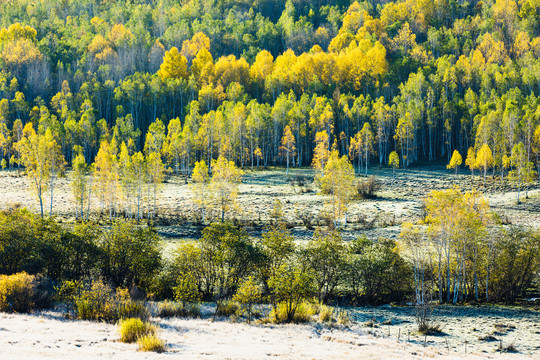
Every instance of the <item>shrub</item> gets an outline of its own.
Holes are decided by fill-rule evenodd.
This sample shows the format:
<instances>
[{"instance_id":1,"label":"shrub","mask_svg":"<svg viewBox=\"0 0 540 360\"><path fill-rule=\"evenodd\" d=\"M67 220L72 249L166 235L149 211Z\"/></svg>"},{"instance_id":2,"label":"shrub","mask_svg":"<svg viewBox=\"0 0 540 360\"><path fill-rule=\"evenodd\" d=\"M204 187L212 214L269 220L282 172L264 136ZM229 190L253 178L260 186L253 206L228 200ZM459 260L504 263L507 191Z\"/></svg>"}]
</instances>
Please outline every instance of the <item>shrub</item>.
<instances>
[{"instance_id":1,"label":"shrub","mask_svg":"<svg viewBox=\"0 0 540 360\"><path fill-rule=\"evenodd\" d=\"M291 317L290 313L290 309L287 303L283 302L278 304L271 310L268 316L268 322L279 323L291 322L296 323L306 323L311 321L313 317L317 312L316 307L311 304L307 302L302 302L297 305Z\"/></svg>"},{"instance_id":2,"label":"shrub","mask_svg":"<svg viewBox=\"0 0 540 360\"><path fill-rule=\"evenodd\" d=\"M225 302L218 303L216 310L216 315L221 316L230 316L235 314L240 310L240 306L237 302L233 301L223 301Z\"/></svg>"},{"instance_id":3,"label":"shrub","mask_svg":"<svg viewBox=\"0 0 540 360\"><path fill-rule=\"evenodd\" d=\"M126 343L131 343L136 341L141 337L155 334L155 327L152 325L137 318L130 318L125 320L121 320L119 324L120 340Z\"/></svg>"},{"instance_id":4,"label":"shrub","mask_svg":"<svg viewBox=\"0 0 540 360\"><path fill-rule=\"evenodd\" d=\"M348 312L344 310L341 310L337 312L337 323L340 325L349 325L351 322L351 320Z\"/></svg>"},{"instance_id":5,"label":"shrub","mask_svg":"<svg viewBox=\"0 0 540 360\"><path fill-rule=\"evenodd\" d=\"M359 198L368 199L376 198L378 193L382 187L382 183L377 179L373 176L369 176L366 180L360 180L357 184L357 190Z\"/></svg>"},{"instance_id":6,"label":"shrub","mask_svg":"<svg viewBox=\"0 0 540 360\"><path fill-rule=\"evenodd\" d=\"M166 351L165 344L165 342L154 335L148 335L140 337L137 341L137 342L139 346L139 350L144 351L151 351L159 353Z\"/></svg>"},{"instance_id":7,"label":"shrub","mask_svg":"<svg viewBox=\"0 0 540 360\"><path fill-rule=\"evenodd\" d=\"M101 281L93 281L89 289L82 290L80 294L75 298L75 302L78 318L86 320L94 320L115 321L119 319L134 317L143 318L148 318L149 314L143 302L136 302L130 299L127 289L118 289L115 293L111 287Z\"/></svg>"},{"instance_id":8,"label":"shrub","mask_svg":"<svg viewBox=\"0 0 540 360\"><path fill-rule=\"evenodd\" d=\"M147 291L150 289L155 274L161 265L161 257L159 247L159 237L153 228L147 227L138 227L128 222L119 222L114 225L110 231L105 234L100 244L100 248L103 253L103 262L101 266L102 275L112 284L117 287L136 285Z\"/></svg>"},{"instance_id":9,"label":"shrub","mask_svg":"<svg viewBox=\"0 0 540 360\"><path fill-rule=\"evenodd\" d=\"M248 323L251 323L252 316L254 315L253 307L254 303L258 302L261 298L261 290L252 277L250 276L249 278L243 281L233 298L233 300L241 304L241 313L246 313Z\"/></svg>"},{"instance_id":10,"label":"shrub","mask_svg":"<svg viewBox=\"0 0 540 360\"><path fill-rule=\"evenodd\" d=\"M330 322L333 320L334 310L333 308L328 306L323 305L319 307L319 320L322 322Z\"/></svg>"},{"instance_id":11,"label":"shrub","mask_svg":"<svg viewBox=\"0 0 540 360\"><path fill-rule=\"evenodd\" d=\"M10 276L4 275L0 275L0 311L7 312L27 312L34 308L34 281L35 277L24 272L21 272Z\"/></svg>"},{"instance_id":12,"label":"shrub","mask_svg":"<svg viewBox=\"0 0 540 360\"><path fill-rule=\"evenodd\" d=\"M159 305L157 316L162 318L173 317L201 317L201 309L199 303L178 303L169 301L165 301Z\"/></svg>"},{"instance_id":13,"label":"shrub","mask_svg":"<svg viewBox=\"0 0 540 360\"><path fill-rule=\"evenodd\" d=\"M271 293L271 298L274 308L275 321L280 322L287 322L296 321L295 316L296 312L301 310L301 305L305 299L311 298L314 293L313 282L314 275L312 271L307 271L297 266L290 264L282 264L270 278L268 283Z\"/></svg>"}]
</instances>

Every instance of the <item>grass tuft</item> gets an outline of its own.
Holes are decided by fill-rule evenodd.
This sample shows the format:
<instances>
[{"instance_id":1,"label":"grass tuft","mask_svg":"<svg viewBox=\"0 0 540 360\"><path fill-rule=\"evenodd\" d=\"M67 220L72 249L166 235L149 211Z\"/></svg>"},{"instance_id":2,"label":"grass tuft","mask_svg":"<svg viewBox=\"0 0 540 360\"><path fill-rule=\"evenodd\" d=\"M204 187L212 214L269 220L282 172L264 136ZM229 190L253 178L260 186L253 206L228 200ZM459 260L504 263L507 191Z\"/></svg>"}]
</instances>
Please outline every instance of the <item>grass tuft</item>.
<instances>
[{"instance_id":1,"label":"grass tuft","mask_svg":"<svg viewBox=\"0 0 540 360\"><path fill-rule=\"evenodd\" d=\"M139 338L137 341L139 348L140 351L150 351L154 352L161 353L166 351L165 342L154 335L147 335Z\"/></svg>"},{"instance_id":2,"label":"grass tuft","mask_svg":"<svg viewBox=\"0 0 540 360\"><path fill-rule=\"evenodd\" d=\"M136 341L140 338L145 336L154 335L155 331L155 327L152 325L137 318L129 318L131 319L121 320L119 324L120 340L126 343L132 343Z\"/></svg>"}]
</instances>

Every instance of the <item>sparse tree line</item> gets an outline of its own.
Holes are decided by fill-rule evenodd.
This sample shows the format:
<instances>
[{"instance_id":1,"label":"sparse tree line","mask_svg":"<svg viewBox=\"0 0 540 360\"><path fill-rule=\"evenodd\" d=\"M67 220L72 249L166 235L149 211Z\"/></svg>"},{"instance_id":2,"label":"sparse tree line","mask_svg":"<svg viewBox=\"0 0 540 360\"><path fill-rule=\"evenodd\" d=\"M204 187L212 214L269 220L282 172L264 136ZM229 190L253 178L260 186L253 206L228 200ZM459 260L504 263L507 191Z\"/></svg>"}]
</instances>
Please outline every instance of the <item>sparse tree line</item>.
<instances>
[{"instance_id":1,"label":"sparse tree line","mask_svg":"<svg viewBox=\"0 0 540 360\"><path fill-rule=\"evenodd\" d=\"M464 158L472 146L476 156L485 144L491 149L493 161L486 157L478 167L504 173L510 167L520 179L530 179L529 162L539 168L538 61L540 50L535 3L528 1L497 0L474 6L444 2L390 2L376 6L368 2L328 1L316 9L301 1L261 1L255 5L213 1L212 6L194 2L183 4L168 2L100 4L90 0L82 2L9 2L1 5L0 58L0 153L4 167L15 167L20 156L14 145L21 140L24 127L31 122L37 133L50 130L69 166L82 151L87 163L95 162L104 140L111 144L114 127L118 128L117 147L125 141L129 152L145 154L147 138L158 118L166 130L169 146L159 156L176 171L190 174L196 162L204 159L208 166L221 155L243 167L260 165L307 166L317 157L316 150L327 136L328 149L336 142L338 151L366 172L370 161L387 164L394 150L404 167L419 160L449 159L456 148ZM522 142L527 160L523 168L510 160L515 146ZM102 198L103 206L115 213L115 205ZM131 122L136 132L126 133L122 127ZM158 167L157 155L150 160Z\"/></svg>"},{"instance_id":2,"label":"sparse tree line","mask_svg":"<svg viewBox=\"0 0 540 360\"><path fill-rule=\"evenodd\" d=\"M297 243L280 221L257 239L251 238L244 229L227 223L214 223L204 229L200 240L181 242L171 254L164 254L160 240L152 228L136 226L128 222L118 222L107 230L90 223L66 226L49 219L44 220L24 210L3 211L0 215L0 274L10 275L24 271L33 274L41 274L59 286L62 282L100 279L112 287L139 288L153 299L174 299L181 302L214 301L221 307L231 301L249 296L252 302L267 302L277 309L287 309L287 321L291 320L295 310L304 301L343 305L378 304L391 301L421 304L436 301L443 303L488 302L514 302L525 295L537 283L540 267L540 237L537 230L522 227L497 225L486 204L477 193L461 193L457 188L431 193L426 205L427 215L424 224L404 224L398 240L361 238L351 241L343 241L338 231L318 231L307 243Z\"/></svg>"}]
</instances>

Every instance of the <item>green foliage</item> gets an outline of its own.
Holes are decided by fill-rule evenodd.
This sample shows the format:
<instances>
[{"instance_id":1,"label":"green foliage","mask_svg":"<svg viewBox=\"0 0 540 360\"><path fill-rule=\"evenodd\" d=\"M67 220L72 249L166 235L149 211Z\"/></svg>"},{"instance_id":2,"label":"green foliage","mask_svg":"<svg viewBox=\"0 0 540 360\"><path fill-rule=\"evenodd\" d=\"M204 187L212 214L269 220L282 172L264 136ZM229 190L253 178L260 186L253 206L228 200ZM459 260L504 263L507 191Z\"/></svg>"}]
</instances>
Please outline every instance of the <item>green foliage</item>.
<instances>
[{"instance_id":1,"label":"green foliage","mask_svg":"<svg viewBox=\"0 0 540 360\"><path fill-rule=\"evenodd\" d=\"M113 225L110 231L105 234L99 245L103 253L102 274L107 279L115 286L130 286L135 285L147 290L150 289L156 270L160 268L161 258L159 247L159 239L154 229L147 227L137 227L130 223L126 222L118 222Z\"/></svg>"},{"instance_id":2,"label":"green foliage","mask_svg":"<svg viewBox=\"0 0 540 360\"><path fill-rule=\"evenodd\" d=\"M268 283L270 290L270 297L274 310L273 314L276 322L288 322L295 321L295 315L298 309L305 300L312 298L315 292L314 285L314 276L313 272L307 269L303 269L296 265L288 264L282 264L269 279Z\"/></svg>"},{"instance_id":3,"label":"green foliage","mask_svg":"<svg viewBox=\"0 0 540 360\"><path fill-rule=\"evenodd\" d=\"M252 318L254 314L253 305L261 300L262 296L262 292L260 288L251 276L244 280L241 284L237 291L233 297L233 300L241 304L241 313L246 313L248 323L251 323Z\"/></svg>"},{"instance_id":4,"label":"green foliage","mask_svg":"<svg viewBox=\"0 0 540 360\"><path fill-rule=\"evenodd\" d=\"M180 274L177 281L177 285L173 289L176 300L181 302L185 305L187 303L192 303L197 302L201 300L201 295L198 286L197 278L190 272L185 272L187 273Z\"/></svg>"},{"instance_id":5,"label":"green foliage","mask_svg":"<svg viewBox=\"0 0 540 360\"><path fill-rule=\"evenodd\" d=\"M494 301L503 301L512 303L530 287L537 275L537 270L540 265L540 236L537 231L531 229L519 227L514 227L503 231L496 239L493 245L493 267L491 270L492 284L490 290L490 298Z\"/></svg>"},{"instance_id":6,"label":"green foliage","mask_svg":"<svg viewBox=\"0 0 540 360\"><path fill-rule=\"evenodd\" d=\"M353 298L353 303L366 303L371 304L402 299L404 295L410 292L411 286L410 268L408 266L400 255L395 241L387 239L380 239L377 241L372 241L365 238L358 238L350 243L349 251L350 253L346 260L346 277L350 293Z\"/></svg>"}]
</instances>

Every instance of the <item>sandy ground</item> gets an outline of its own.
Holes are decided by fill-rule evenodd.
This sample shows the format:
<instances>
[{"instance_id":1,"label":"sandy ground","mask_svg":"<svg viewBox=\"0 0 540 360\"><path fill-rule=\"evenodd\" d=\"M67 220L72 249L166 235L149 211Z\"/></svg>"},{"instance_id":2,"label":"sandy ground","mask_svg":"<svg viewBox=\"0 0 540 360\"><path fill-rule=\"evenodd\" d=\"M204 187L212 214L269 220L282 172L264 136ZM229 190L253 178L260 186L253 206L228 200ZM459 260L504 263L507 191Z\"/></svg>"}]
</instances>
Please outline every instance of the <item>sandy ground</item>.
<instances>
[{"instance_id":1,"label":"sandy ground","mask_svg":"<svg viewBox=\"0 0 540 360\"><path fill-rule=\"evenodd\" d=\"M496 321L513 319L515 344L519 353L496 353L497 342L484 345L477 339L481 332L469 335L470 341L466 353L464 341L458 336L448 334L442 337L428 337L426 345L413 335L409 341L403 328L399 341L397 331L409 317L399 309L374 308L370 309L356 309L352 315L355 321L349 326L329 326L316 323L305 325L251 325L226 321L212 321L208 319L151 319L159 327L159 336L167 342L167 352L162 354L138 352L136 344L124 344L118 341L117 327L111 324L63 319L60 312L48 311L26 315L0 314L0 359L162 359L174 358L193 359L406 359L538 359L540 340L538 324L539 314L522 316L514 310L486 311L479 316L472 317L458 308L446 313L445 317L457 315L444 330L450 330L459 325L462 332L466 332L463 324L470 326L476 322L480 328L482 321ZM372 329L359 321L367 319L392 320L396 325L376 325ZM447 338L448 342L442 341L438 338Z\"/></svg>"},{"instance_id":2,"label":"sandy ground","mask_svg":"<svg viewBox=\"0 0 540 360\"><path fill-rule=\"evenodd\" d=\"M401 222L419 220L423 214L423 200L431 190L441 190L457 185L464 190L477 189L488 199L492 208L508 223L537 226L540 222L540 185L538 181L530 187L528 200L522 190L522 204L517 205L515 188L506 182L502 185L499 179L488 178L486 187L481 176L470 177L470 173L463 172L456 176L442 166L420 166L396 170L396 179L392 179L392 170L385 168L372 168L368 171L383 183L378 198L369 200L355 200L350 204L348 216L349 224L341 229L345 239L354 238L362 234L372 237L384 236L394 238L399 235ZM239 189L238 208L226 215L230 218L235 218L252 225L250 232L256 236L268 225L275 198L283 203L283 212L294 236L300 240L310 239L314 230L307 229L302 220L302 213L315 225L324 225L320 215L324 212L328 196L320 195L313 180L315 174L312 169L292 169L287 177L284 169L252 171L247 170ZM173 239L198 238L203 227L195 225L196 209L192 200L192 192L185 178L178 176L168 176L159 192L158 209L160 236ZM18 204L29 208L38 211L38 203L27 178L18 176L16 171L1 171L0 176L0 210ZM63 221L74 222L74 206L68 177L56 181L53 213ZM91 202L94 218L99 217L98 203L95 196ZM45 207L48 212L50 201L46 196ZM214 212L213 220L219 215Z\"/></svg>"}]
</instances>

